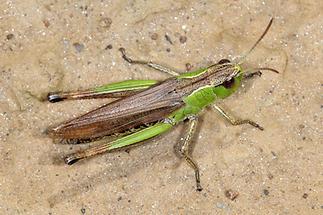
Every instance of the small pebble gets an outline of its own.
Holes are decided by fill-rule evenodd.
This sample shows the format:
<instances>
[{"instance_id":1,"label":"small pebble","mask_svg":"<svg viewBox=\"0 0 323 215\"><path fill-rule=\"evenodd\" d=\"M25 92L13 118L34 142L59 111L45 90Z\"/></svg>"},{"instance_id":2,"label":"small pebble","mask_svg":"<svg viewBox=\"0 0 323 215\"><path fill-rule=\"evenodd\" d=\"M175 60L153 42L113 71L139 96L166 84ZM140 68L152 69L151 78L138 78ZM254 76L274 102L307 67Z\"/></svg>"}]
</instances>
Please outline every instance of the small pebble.
<instances>
[{"instance_id":1,"label":"small pebble","mask_svg":"<svg viewBox=\"0 0 323 215\"><path fill-rule=\"evenodd\" d=\"M11 33L6 36L7 40L10 40L14 38L14 34Z\"/></svg>"},{"instance_id":2,"label":"small pebble","mask_svg":"<svg viewBox=\"0 0 323 215\"><path fill-rule=\"evenodd\" d=\"M73 43L73 45L75 48L77 52L79 52L83 51L84 47L84 45L77 42L75 43Z\"/></svg>"},{"instance_id":3,"label":"small pebble","mask_svg":"<svg viewBox=\"0 0 323 215\"><path fill-rule=\"evenodd\" d=\"M181 44L182 42L182 44L186 43L187 39L187 37L185 36L180 36L179 40Z\"/></svg>"},{"instance_id":4,"label":"small pebble","mask_svg":"<svg viewBox=\"0 0 323 215\"><path fill-rule=\"evenodd\" d=\"M220 202L216 203L217 208L223 209L227 207L226 206L224 203L218 203Z\"/></svg>"},{"instance_id":5,"label":"small pebble","mask_svg":"<svg viewBox=\"0 0 323 215\"><path fill-rule=\"evenodd\" d=\"M48 28L50 26L50 22L47 20L43 20L43 23L46 28Z\"/></svg>"},{"instance_id":6,"label":"small pebble","mask_svg":"<svg viewBox=\"0 0 323 215\"><path fill-rule=\"evenodd\" d=\"M234 190L230 189L225 191L225 195L228 199L232 200L232 201L238 197L239 193L236 191L232 191Z\"/></svg>"},{"instance_id":7,"label":"small pebble","mask_svg":"<svg viewBox=\"0 0 323 215\"><path fill-rule=\"evenodd\" d=\"M309 196L308 195L307 193L304 193L302 197L305 199Z\"/></svg>"},{"instance_id":8,"label":"small pebble","mask_svg":"<svg viewBox=\"0 0 323 215\"><path fill-rule=\"evenodd\" d=\"M157 40L158 38L158 34L157 33L153 33L152 35L151 33L151 39L153 40Z\"/></svg>"},{"instance_id":9,"label":"small pebble","mask_svg":"<svg viewBox=\"0 0 323 215\"><path fill-rule=\"evenodd\" d=\"M106 46L105 50L110 49L112 49L114 47L110 44Z\"/></svg>"},{"instance_id":10,"label":"small pebble","mask_svg":"<svg viewBox=\"0 0 323 215\"><path fill-rule=\"evenodd\" d=\"M101 25L99 26L105 29L109 29L110 28L112 23L112 19L107 17L100 19L99 25Z\"/></svg>"},{"instance_id":11,"label":"small pebble","mask_svg":"<svg viewBox=\"0 0 323 215\"><path fill-rule=\"evenodd\" d=\"M186 71L190 71L193 67L190 63L186 63L185 66L186 67Z\"/></svg>"},{"instance_id":12,"label":"small pebble","mask_svg":"<svg viewBox=\"0 0 323 215\"><path fill-rule=\"evenodd\" d=\"M269 195L269 190L265 189L263 191L264 195L267 195L265 196Z\"/></svg>"},{"instance_id":13,"label":"small pebble","mask_svg":"<svg viewBox=\"0 0 323 215\"><path fill-rule=\"evenodd\" d=\"M172 46L173 44L173 43L170 37L166 34L165 33L165 37L166 41L168 41Z\"/></svg>"},{"instance_id":14,"label":"small pebble","mask_svg":"<svg viewBox=\"0 0 323 215\"><path fill-rule=\"evenodd\" d=\"M274 177L270 172L268 175L268 177L271 181Z\"/></svg>"},{"instance_id":15,"label":"small pebble","mask_svg":"<svg viewBox=\"0 0 323 215\"><path fill-rule=\"evenodd\" d=\"M85 208L82 208L81 211L82 214L85 214L86 210Z\"/></svg>"}]
</instances>

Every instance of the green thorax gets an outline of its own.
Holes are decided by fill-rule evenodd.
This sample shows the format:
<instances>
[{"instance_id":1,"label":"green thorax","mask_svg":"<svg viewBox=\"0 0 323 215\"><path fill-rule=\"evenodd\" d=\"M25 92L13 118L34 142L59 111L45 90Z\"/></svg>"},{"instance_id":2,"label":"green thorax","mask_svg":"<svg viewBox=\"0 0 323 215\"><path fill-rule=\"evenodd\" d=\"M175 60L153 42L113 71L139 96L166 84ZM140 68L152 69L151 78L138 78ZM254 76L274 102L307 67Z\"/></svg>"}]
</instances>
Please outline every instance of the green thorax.
<instances>
[{"instance_id":1,"label":"green thorax","mask_svg":"<svg viewBox=\"0 0 323 215\"><path fill-rule=\"evenodd\" d=\"M242 77L242 72L232 79L234 79L231 85L228 86L224 85L220 85L215 87L213 86L207 85L198 89L194 91L189 95L183 98L185 106L174 112L169 116L176 123L182 121L188 117L196 115L205 107L213 103L218 99L223 99L229 96L237 90L240 85ZM200 72L203 70L197 70Z\"/></svg>"}]
</instances>

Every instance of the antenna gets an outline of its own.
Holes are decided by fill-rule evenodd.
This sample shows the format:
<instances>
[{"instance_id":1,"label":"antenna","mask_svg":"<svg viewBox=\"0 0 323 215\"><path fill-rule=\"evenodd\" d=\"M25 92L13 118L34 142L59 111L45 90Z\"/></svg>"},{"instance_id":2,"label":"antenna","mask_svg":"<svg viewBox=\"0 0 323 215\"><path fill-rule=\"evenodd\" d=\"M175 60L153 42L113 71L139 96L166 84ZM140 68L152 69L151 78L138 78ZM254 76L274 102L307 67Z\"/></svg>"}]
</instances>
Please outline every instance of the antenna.
<instances>
[{"instance_id":1,"label":"antenna","mask_svg":"<svg viewBox=\"0 0 323 215\"><path fill-rule=\"evenodd\" d=\"M273 22L273 19L275 18L272 17L269 22L265 30L260 37L256 42L251 48L248 52L247 52L241 57L240 58L238 62L238 64L241 64L246 58L254 49L264 37L267 33Z\"/></svg>"},{"instance_id":2,"label":"antenna","mask_svg":"<svg viewBox=\"0 0 323 215\"><path fill-rule=\"evenodd\" d=\"M245 73L257 71L270 71L275 73L279 73L279 71L275 69L267 67L260 67L256 68L250 68L243 72L245 72Z\"/></svg>"}]
</instances>

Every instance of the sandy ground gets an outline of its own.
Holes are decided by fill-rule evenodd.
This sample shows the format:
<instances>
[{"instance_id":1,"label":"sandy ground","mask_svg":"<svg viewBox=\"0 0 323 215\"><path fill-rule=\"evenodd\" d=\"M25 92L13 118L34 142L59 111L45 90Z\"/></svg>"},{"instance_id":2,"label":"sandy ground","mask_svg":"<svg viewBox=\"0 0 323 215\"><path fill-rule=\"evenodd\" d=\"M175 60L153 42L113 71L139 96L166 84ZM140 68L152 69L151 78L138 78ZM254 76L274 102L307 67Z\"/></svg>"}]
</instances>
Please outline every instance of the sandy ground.
<instances>
[{"instance_id":1,"label":"sandy ground","mask_svg":"<svg viewBox=\"0 0 323 215\"><path fill-rule=\"evenodd\" d=\"M4 1L0 5L0 214L7 214L323 214L322 88L323 78L322 66L323 52L323 2L318 0L244 1L163 1L72 1ZM255 42L266 26L271 16L276 18L267 36L245 62L246 67L267 66L278 69L281 73L264 72L263 76L244 84L240 91L221 103L234 114L243 118L251 118L265 127L263 132L246 125L233 127L211 110L205 111L199 130L193 155L199 163L204 191L200 192L195 191L194 172L174 155L173 144L179 140L183 127L179 126L170 133L131 150L102 155L79 163L73 166L66 166L61 159L64 155L85 146L56 144L42 133L47 127L72 118L112 100L69 101L53 104L40 100L50 91L84 89L102 84L129 79L163 79L167 76L143 67L130 65L121 58L117 48L123 46L136 58L153 60L185 72L187 63L193 66L192 70L219 60L224 57L231 59L244 53ZM239 196L232 200L225 195L228 190Z\"/></svg>"}]
</instances>

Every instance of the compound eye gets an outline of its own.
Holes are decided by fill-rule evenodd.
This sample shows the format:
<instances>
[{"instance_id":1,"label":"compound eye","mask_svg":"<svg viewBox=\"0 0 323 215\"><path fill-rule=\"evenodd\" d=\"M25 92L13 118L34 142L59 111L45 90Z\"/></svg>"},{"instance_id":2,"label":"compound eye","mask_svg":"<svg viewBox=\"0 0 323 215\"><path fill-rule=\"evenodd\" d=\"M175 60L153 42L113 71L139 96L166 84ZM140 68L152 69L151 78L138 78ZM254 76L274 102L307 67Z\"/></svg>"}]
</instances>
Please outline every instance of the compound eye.
<instances>
[{"instance_id":1,"label":"compound eye","mask_svg":"<svg viewBox=\"0 0 323 215\"><path fill-rule=\"evenodd\" d=\"M222 59L217 63L220 64L230 63L231 61L227 59Z\"/></svg>"},{"instance_id":2,"label":"compound eye","mask_svg":"<svg viewBox=\"0 0 323 215\"><path fill-rule=\"evenodd\" d=\"M236 79L232 78L229 80L225 81L222 85L226 88L227 88L227 89L232 87L234 84L235 80Z\"/></svg>"}]
</instances>

